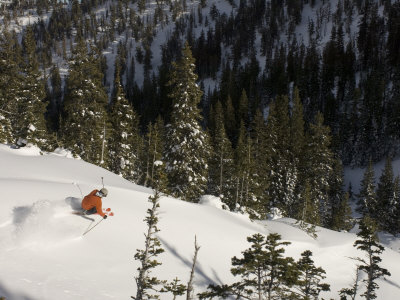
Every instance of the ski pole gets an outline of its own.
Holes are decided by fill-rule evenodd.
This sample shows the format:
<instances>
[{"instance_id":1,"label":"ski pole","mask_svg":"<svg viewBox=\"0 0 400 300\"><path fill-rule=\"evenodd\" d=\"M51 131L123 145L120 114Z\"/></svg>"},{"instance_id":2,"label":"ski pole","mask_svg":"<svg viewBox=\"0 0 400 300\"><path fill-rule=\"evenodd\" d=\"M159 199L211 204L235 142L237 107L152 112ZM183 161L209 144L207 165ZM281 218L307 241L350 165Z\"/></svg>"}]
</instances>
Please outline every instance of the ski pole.
<instances>
[{"instance_id":1,"label":"ski pole","mask_svg":"<svg viewBox=\"0 0 400 300\"><path fill-rule=\"evenodd\" d=\"M83 236L89 232L93 229L105 219L103 218L92 227L84 232L82 235Z\"/></svg>"},{"instance_id":2,"label":"ski pole","mask_svg":"<svg viewBox=\"0 0 400 300\"><path fill-rule=\"evenodd\" d=\"M76 186L77 186L77 188L79 189L82 199L83 197L82 191L80 187L77 183L73 182L71 183Z\"/></svg>"}]
</instances>

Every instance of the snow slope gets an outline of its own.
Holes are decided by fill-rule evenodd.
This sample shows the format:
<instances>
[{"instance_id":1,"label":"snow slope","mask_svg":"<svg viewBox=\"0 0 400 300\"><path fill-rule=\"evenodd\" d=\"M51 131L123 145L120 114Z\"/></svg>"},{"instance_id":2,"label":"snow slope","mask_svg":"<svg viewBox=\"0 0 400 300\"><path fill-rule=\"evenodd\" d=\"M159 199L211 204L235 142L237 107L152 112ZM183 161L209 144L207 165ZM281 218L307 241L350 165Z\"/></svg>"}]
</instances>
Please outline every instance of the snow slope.
<instances>
[{"instance_id":1,"label":"snow slope","mask_svg":"<svg viewBox=\"0 0 400 300\"><path fill-rule=\"evenodd\" d=\"M0 143L0 295L12 300L95 299L129 299L136 291L134 278L138 264L134 259L135 250L143 247L145 224L143 220L150 204L147 200L151 190L131 183L103 169L80 160L71 158L67 153L60 152L41 155L36 148L12 149ZM255 233L267 234L276 231L292 243L285 254L298 258L302 251L309 249L313 252L316 263L326 270L331 289L324 297L338 299L338 290L352 283L356 263L348 258L363 255L352 247L355 237L355 233L340 233L319 228L319 237L315 240L294 226L293 220L285 219L263 222L250 222L247 217L223 210L215 198L205 197L200 204L187 203L174 198L162 198L160 210L159 237L165 250L158 258L163 264L155 269L153 274L162 279L171 280L177 276L184 282L188 280L193 253L195 234L201 248L198 255L198 263L195 276L195 293L204 290L209 283L232 283L233 277L230 273L230 259L248 247L246 237ZM69 213L80 201L81 193L86 194L95 188L101 187L101 176L110 194L103 202L105 207L111 207L115 214L82 238L82 235L92 221ZM398 247L384 252L382 265L392 273L388 280L379 282L378 299L400 299L400 255ZM387 236L385 241L393 243L394 237ZM161 299L172 299L171 295L165 294Z\"/></svg>"}]
</instances>

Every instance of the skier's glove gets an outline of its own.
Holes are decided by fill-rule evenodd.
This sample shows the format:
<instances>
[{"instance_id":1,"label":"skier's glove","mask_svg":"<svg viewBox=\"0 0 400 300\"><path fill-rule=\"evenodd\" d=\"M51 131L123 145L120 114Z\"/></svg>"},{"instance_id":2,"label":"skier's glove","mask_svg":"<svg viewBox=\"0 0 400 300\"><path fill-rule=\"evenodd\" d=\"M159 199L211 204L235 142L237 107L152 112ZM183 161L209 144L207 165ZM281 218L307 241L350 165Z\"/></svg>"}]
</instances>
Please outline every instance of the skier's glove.
<instances>
[{"instance_id":1,"label":"skier's glove","mask_svg":"<svg viewBox=\"0 0 400 300\"><path fill-rule=\"evenodd\" d=\"M104 219L108 219L106 218L109 216L105 215L103 217Z\"/></svg>"}]
</instances>

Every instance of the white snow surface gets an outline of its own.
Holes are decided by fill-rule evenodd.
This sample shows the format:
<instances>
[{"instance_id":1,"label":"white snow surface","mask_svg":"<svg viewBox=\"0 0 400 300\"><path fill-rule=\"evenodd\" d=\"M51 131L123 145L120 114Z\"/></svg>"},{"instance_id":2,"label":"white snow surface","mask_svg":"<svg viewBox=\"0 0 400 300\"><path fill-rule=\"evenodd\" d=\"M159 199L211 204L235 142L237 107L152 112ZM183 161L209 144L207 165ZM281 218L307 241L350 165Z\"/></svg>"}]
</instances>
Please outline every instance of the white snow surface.
<instances>
[{"instance_id":1,"label":"white snow surface","mask_svg":"<svg viewBox=\"0 0 400 300\"><path fill-rule=\"evenodd\" d=\"M151 190L131 183L101 168L74 158L59 149L56 153L42 153L36 148L30 146L16 150L0 143L0 295L8 300L127 299L136 294L135 278L139 264L133 259L137 249L143 249L146 211L150 206L148 200ZM327 275L327 282L331 284L331 291L320 295L327 299L338 299L338 290L351 284L354 276L355 264L349 257L364 256L352 246L356 238L355 233L336 232L318 227L318 238L314 239L296 227L294 219L282 219L252 223L246 216L222 210L219 199L205 196L201 204L194 204L167 197L161 198L159 213L159 238L166 252L157 257L163 263L151 273L161 279L173 280L176 276L184 283L188 281L194 250L194 240L195 234L200 247L194 285L196 293L203 291L209 283L231 283L235 279L230 273L232 256L241 256L241 252L249 247L246 237L256 233L268 234L274 232L281 234L283 239L292 242L285 254L297 259L304 250L309 249L313 252L316 265L325 268ZM103 207L111 207L115 215L105 220L86 235L82 235L92 221L70 213L81 201L81 190L84 195L101 186L101 176L109 192L108 197L103 200ZM400 266L399 239L388 235L382 241L391 246L382 255L382 265L393 274L385 280L379 280L378 299L400 299ZM163 294L160 299L172 299L171 294ZM97 222L101 216L95 216Z\"/></svg>"}]
</instances>

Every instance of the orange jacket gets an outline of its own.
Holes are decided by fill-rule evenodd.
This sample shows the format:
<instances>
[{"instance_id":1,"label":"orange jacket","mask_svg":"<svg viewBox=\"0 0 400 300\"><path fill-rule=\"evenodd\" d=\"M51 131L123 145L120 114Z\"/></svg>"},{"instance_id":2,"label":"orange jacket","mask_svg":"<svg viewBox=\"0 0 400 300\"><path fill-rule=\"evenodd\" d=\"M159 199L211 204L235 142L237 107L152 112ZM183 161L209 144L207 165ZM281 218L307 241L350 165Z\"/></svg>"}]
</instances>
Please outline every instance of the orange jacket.
<instances>
[{"instance_id":1,"label":"orange jacket","mask_svg":"<svg viewBox=\"0 0 400 300\"><path fill-rule=\"evenodd\" d=\"M93 208L94 207L96 207L97 214L103 216L105 215L102 210L102 202L101 197L100 197L95 194L99 191L98 190L94 190L88 195L83 198L81 205L84 210L89 210Z\"/></svg>"}]
</instances>

